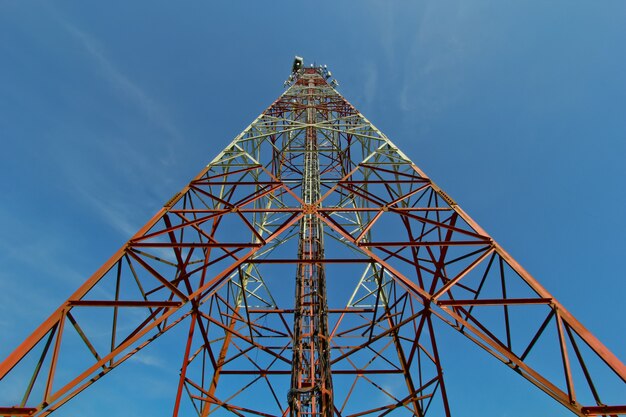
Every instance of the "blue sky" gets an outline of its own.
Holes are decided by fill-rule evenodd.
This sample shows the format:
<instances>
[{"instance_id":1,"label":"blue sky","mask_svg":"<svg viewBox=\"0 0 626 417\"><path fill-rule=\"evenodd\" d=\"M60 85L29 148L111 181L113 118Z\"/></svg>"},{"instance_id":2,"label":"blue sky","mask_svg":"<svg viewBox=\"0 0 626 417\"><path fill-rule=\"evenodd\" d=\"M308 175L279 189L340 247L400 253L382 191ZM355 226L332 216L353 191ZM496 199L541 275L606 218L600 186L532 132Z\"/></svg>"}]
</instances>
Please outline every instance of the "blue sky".
<instances>
[{"instance_id":1,"label":"blue sky","mask_svg":"<svg viewBox=\"0 0 626 417\"><path fill-rule=\"evenodd\" d=\"M159 208L280 94L294 54L328 65L340 83L339 91L404 151L621 359L626 358L624 316L626 228L626 52L626 3L619 1L445 1L281 2L132 2L24 1L0 0L0 191L0 354L3 358ZM483 353L466 343L467 350L444 346L442 355L455 416L523 416L534 410L536 415L569 415L567 411ZM133 389L153 400L163 396L170 405L168 379L178 371L180 354L166 359L148 351L143 359L134 362L90 391L90 400L68 405L89 416L100 416L98 408L109 407L106 416L144 415L139 405L105 400ZM148 393L126 380L130 374L152 386ZM157 405L153 415L169 414Z\"/></svg>"}]
</instances>

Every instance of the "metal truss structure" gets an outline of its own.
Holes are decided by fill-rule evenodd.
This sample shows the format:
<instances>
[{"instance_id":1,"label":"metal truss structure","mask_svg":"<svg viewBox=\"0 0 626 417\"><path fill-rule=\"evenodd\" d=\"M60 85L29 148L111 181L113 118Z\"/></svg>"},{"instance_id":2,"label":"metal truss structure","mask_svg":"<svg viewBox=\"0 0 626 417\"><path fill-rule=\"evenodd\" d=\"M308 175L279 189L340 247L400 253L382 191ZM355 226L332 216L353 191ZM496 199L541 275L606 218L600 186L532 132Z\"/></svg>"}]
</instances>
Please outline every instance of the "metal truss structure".
<instances>
[{"instance_id":1,"label":"metal truss structure","mask_svg":"<svg viewBox=\"0 0 626 417\"><path fill-rule=\"evenodd\" d=\"M579 416L626 414L623 399L605 399L604 391L624 391L626 367L584 327L418 167L334 89L325 68L296 66L284 93L216 157L0 364L0 382L21 389L20 398L0 408L2 416L47 416L175 326L184 326L187 335L172 415L301 416L451 416L436 337L435 324L448 325ZM557 361L543 361L545 351L556 353Z\"/></svg>"}]
</instances>

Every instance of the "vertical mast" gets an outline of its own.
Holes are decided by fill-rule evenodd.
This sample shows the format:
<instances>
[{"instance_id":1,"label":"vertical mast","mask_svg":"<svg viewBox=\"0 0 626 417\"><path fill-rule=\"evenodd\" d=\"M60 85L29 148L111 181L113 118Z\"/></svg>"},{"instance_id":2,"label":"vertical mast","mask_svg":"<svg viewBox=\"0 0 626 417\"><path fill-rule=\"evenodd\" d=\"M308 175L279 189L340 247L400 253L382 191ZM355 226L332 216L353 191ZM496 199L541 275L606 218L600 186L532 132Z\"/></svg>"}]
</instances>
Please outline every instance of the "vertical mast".
<instances>
[{"instance_id":1,"label":"vertical mast","mask_svg":"<svg viewBox=\"0 0 626 417\"><path fill-rule=\"evenodd\" d=\"M296 278L293 356L291 387L289 394L290 416L311 416L330 417L334 415L333 407L332 382L330 368L329 336L327 318L326 286L323 262L324 256L323 233L323 225L316 213L320 197L320 172L317 133L315 126L317 112L315 106L317 101L322 99L316 94L315 79L323 80L316 70L305 70L301 77L307 87L302 101L306 104L306 134L304 146L304 162L301 195L305 214L300 223L298 259L307 261L298 264Z\"/></svg>"}]
</instances>

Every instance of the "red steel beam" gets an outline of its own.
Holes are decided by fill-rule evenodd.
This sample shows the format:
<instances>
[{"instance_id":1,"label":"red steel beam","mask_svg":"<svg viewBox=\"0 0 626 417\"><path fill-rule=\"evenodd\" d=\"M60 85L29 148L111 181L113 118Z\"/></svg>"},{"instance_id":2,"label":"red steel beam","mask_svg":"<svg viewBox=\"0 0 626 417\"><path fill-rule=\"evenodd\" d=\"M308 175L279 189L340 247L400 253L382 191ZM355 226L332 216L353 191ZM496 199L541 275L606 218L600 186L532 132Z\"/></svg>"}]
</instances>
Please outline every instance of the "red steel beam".
<instances>
[{"instance_id":1,"label":"red steel beam","mask_svg":"<svg viewBox=\"0 0 626 417\"><path fill-rule=\"evenodd\" d=\"M438 300L437 304L441 306L467 306L484 305L491 306L514 305L523 305L546 304L551 304L553 300L552 298L509 298L505 299L468 299Z\"/></svg>"},{"instance_id":2,"label":"red steel beam","mask_svg":"<svg viewBox=\"0 0 626 417\"><path fill-rule=\"evenodd\" d=\"M588 416L615 415L622 415L626 414L626 405L616 405L612 406L606 405L599 406L586 406L581 409L582 413Z\"/></svg>"},{"instance_id":3,"label":"red steel beam","mask_svg":"<svg viewBox=\"0 0 626 417\"><path fill-rule=\"evenodd\" d=\"M34 414L37 410L36 408L16 407L0 407L0 415L5 416L30 416Z\"/></svg>"},{"instance_id":4,"label":"red steel beam","mask_svg":"<svg viewBox=\"0 0 626 417\"><path fill-rule=\"evenodd\" d=\"M183 302L177 301L124 301L120 300L116 301L102 300L72 300L68 302L69 306L109 307L161 307L165 308L182 306Z\"/></svg>"}]
</instances>

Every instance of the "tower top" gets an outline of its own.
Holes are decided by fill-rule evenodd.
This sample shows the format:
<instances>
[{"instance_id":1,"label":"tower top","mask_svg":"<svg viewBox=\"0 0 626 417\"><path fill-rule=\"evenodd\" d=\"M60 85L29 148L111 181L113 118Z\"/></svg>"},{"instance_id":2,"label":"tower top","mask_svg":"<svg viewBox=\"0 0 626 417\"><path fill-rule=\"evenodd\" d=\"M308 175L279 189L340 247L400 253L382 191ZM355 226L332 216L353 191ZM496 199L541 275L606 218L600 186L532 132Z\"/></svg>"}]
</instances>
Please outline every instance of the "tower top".
<instances>
[{"instance_id":1,"label":"tower top","mask_svg":"<svg viewBox=\"0 0 626 417\"><path fill-rule=\"evenodd\" d=\"M321 76L333 87L337 87L339 84L337 80L332 78L332 72L328 70L327 65L318 65L314 62L307 69L304 63L304 58L296 55L293 60L291 72L288 78L284 83L284 87L287 88L294 84L300 75L306 72L306 73L317 72Z\"/></svg>"}]
</instances>

